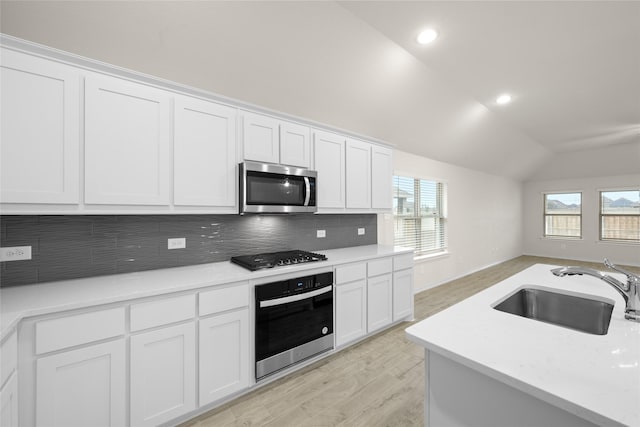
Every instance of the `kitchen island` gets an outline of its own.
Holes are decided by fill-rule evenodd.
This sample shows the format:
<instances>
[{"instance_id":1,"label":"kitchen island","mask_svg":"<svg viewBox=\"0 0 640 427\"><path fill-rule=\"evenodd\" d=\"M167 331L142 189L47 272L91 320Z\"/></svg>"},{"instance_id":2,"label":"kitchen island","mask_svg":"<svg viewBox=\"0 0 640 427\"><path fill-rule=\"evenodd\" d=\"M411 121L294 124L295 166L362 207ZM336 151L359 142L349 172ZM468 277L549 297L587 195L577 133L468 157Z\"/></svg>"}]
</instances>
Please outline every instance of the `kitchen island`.
<instances>
[{"instance_id":1,"label":"kitchen island","mask_svg":"<svg viewBox=\"0 0 640 427\"><path fill-rule=\"evenodd\" d=\"M556 266L537 264L437 314L407 328L406 332L409 339L425 348L425 426L436 426L640 426L640 324L624 319L624 301L614 289L601 280L586 276L556 277L549 271ZM536 286L572 295L584 295L615 303L607 335L594 335L494 310L494 306L524 286ZM625 276L610 274L622 281Z\"/></svg>"}]
</instances>

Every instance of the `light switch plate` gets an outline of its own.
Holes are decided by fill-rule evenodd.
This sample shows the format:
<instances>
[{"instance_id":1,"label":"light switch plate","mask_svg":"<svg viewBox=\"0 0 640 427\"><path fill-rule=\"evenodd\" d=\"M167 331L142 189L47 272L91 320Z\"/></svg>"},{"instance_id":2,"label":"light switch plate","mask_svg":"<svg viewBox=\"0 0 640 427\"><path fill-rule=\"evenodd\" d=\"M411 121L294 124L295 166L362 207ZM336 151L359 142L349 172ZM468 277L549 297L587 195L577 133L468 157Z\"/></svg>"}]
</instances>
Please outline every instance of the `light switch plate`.
<instances>
[{"instance_id":1,"label":"light switch plate","mask_svg":"<svg viewBox=\"0 0 640 427\"><path fill-rule=\"evenodd\" d=\"M326 236L326 230L317 230L317 238L325 238Z\"/></svg>"},{"instance_id":2,"label":"light switch plate","mask_svg":"<svg viewBox=\"0 0 640 427\"><path fill-rule=\"evenodd\" d=\"M361 235L365 235L365 228L358 228L357 232L359 236Z\"/></svg>"}]
</instances>

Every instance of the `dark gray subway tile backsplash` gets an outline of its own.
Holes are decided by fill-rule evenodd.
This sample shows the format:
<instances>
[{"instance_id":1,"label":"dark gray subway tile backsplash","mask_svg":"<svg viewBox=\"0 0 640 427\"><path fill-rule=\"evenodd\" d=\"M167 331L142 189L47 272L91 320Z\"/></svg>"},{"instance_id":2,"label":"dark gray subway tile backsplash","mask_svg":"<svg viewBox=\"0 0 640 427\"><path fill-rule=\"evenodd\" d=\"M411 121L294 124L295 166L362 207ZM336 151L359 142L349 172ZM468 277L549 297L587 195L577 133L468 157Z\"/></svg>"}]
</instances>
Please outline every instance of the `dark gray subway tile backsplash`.
<instances>
[{"instance_id":1,"label":"dark gray subway tile backsplash","mask_svg":"<svg viewBox=\"0 0 640 427\"><path fill-rule=\"evenodd\" d=\"M377 216L373 214L351 215L94 215L0 216L0 243L2 247L19 246L32 246L32 260L1 262L0 286L4 287L77 278L224 261L233 256L293 249L316 251L343 247L373 244L377 243ZM187 245L185 249L167 250L167 239L185 237ZM319 229L326 229L326 238L317 239L315 232ZM365 228L365 235L357 236L357 228Z\"/></svg>"}]
</instances>

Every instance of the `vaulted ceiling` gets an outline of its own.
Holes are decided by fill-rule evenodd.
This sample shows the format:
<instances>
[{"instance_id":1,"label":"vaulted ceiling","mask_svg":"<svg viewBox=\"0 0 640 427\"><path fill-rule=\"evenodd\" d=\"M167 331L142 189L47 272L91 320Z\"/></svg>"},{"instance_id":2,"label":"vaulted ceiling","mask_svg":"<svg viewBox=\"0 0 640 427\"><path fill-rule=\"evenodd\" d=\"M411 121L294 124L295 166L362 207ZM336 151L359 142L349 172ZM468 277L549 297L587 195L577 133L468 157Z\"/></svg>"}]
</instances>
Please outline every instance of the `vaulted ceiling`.
<instances>
[{"instance_id":1,"label":"vaulted ceiling","mask_svg":"<svg viewBox=\"0 0 640 427\"><path fill-rule=\"evenodd\" d=\"M522 180L559 175L557 162L568 170L564 175L624 174L640 172L640 2L588 1L525 1L503 2L471 1L239 2L121 1L117 2L1 1L0 6L1 32L202 89L386 141L402 150L465 167ZM424 27L434 27L440 35L433 44L422 47L414 39ZM513 97L509 105L496 105L495 96L508 91ZM583 158L584 165L571 165L571 159Z\"/></svg>"}]
</instances>

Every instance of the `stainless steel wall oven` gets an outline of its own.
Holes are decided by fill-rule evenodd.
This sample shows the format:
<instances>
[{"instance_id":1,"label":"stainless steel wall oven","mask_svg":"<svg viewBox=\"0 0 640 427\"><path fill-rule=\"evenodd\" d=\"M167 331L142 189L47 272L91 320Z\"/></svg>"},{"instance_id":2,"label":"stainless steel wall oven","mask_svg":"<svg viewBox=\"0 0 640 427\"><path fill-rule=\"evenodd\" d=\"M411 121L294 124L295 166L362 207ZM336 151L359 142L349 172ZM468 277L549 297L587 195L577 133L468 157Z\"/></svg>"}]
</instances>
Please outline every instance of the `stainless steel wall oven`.
<instances>
[{"instance_id":1,"label":"stainless steel wall oven","mask_svg":"<svg viewBox=\"0 0 640 427\"><path fill-rule=\"evenodd\" d=\"M256 376L257 380L313 356L333 348L333 272L318 274L256 286L255 290L256 306L256 329L255 334Z\"/></svg>"}]
</instances>

